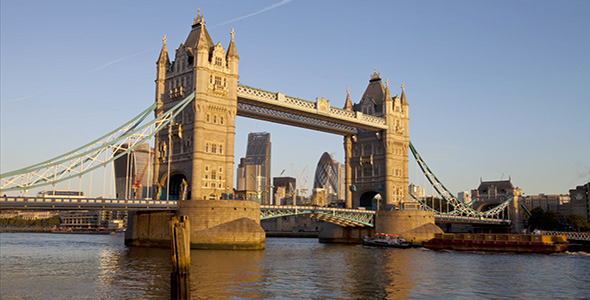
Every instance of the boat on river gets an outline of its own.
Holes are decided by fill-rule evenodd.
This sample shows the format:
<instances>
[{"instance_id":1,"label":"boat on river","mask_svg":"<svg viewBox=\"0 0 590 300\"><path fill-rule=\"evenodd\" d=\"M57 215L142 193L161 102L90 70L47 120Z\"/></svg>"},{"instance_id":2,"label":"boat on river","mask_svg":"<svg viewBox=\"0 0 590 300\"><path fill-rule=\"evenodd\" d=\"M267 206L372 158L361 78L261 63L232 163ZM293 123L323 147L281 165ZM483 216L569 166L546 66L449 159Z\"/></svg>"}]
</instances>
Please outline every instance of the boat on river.
<instances>
[{"instance_id":1,"label":"boat on river","mask_svg":"<svg viewBox=\"0 0 590 300\"><path fill-rule=\"evenodd\" d=\"M422 243L423 247L434 250L482 251L522 253L545 253L547 254L565 252L568 248L568 242L565 235L548 235L526 234L464 234L441 233L435 234L435 238Z\"/></svg>"},{"instance_id":2,"label":"boat on river","mask_svg":"<svg viewBox=\"0 0 590 300\"><path fill-rule=\"evenodd\" d=\"M409 242L408 242L399 235L395 235L380 233L378 233L371 237L367 236L363 237L363 244L370 246L389 247L402 248L406 248L411 246Z\"/></svg>"}]
</instances>

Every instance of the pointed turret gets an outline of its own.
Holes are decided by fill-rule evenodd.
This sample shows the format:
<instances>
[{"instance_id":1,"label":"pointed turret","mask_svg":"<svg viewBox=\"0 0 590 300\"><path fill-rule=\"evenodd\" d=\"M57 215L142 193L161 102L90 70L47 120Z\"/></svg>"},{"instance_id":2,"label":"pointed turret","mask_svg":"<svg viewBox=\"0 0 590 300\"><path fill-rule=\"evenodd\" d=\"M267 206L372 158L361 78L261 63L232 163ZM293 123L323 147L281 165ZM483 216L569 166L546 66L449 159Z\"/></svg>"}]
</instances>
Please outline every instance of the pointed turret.
<instances>
[{"instance_id":1,"label":"pointed turret","mask_svg":"<svg viewBox=\"0 0 590 300\"><path fill-rule=\"evenodd\" d=\"M165 34L163 38L162 37L163 43L162 48L160 54L156 63L159 65L170 65L170 61L167 50L166 43L167 39Z\"/></svg>"},{"instance_id":2,"label":"pointed turret","mask_svg":"<svg viewBox=\"0 0 590 300\"><path fill-rule=\"evenodd\" d=\"M162 98L165 90L165 84L166 74L170 67L170 61L166 45L167 38L165 34L162 39L163 43L161 51L158 59L156 63L157 65L157 76L155 81L156 83L156 101L159 107L164 103Z\"/></svg>"},{"instance_id":3,"label":"pointed turret","mask_svg":"<svg viewBox=\"0 0 590 300\"><path fill-rule=\"evenodd\" d=\"M226 54L227 67L229 68L231 73L236 75L238 74L239 58L237 51L234 38L235 36L235 32L233 28L232 29L230 33L231 34L231 38Z\"/></svg>"},{"instance_id":4,"label":"pointed turret","mask_svg":"<svg viewBox=\"0 0 590 300\"><path fill-rule=\"evenodd\" d=\"M405 92L405 86L406 85L402 84L402 92L401 97L402 105L406 106L407 104L408 106L408 103Z\"/></svg>"},{"instance_id":5,"label":"pointed turret","mask_svg":"<svg viewBox=\"0 0 590 300\"><path fill-rule=\"evenodd\" d=\"M230 33L231 33L231 38L230 43L228 47L227 53L227 57L234 57L238 59L239 59L238 53L237 52L237 48L236 48L234 39L235 33L233 27Z\"/></svg>"},{"instance_id":6,"label":"pointed turret","mask_svg":"<svg viewBox=\"0 0 590 300\"><path fill-rule=\"evenodd\" d=\"M350 94L350 89L348 86L347 91L347 95L343 109L348 110L352 110L352 108L353 108L351 99Z\"/></svg>"}]
</instances>

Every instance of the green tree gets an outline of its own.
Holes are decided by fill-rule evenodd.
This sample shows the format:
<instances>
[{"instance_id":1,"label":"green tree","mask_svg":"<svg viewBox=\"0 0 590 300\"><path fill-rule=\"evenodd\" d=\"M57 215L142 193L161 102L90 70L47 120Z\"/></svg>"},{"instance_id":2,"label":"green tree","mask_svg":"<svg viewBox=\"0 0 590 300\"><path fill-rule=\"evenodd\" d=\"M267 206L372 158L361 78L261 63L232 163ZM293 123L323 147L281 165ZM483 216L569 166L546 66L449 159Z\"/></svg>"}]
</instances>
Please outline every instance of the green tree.
<instances>
[{"instance_id":1,"label":"green tree","mask_svg":"<svg viewBox=\"0 0 590 300\"><path fill-rule=\"evenodd\" d=\"M590 223L587 218L584 217L576 214L572 214L568 216L567 221L570 226L575 230L580 231L588 231L590 228Z\"/></svg>"},{"instance_id":2,"label":"green tree","mask_svg":"<svg viewBox=\"0 0 590 300\"><path fill-rule=\"evenodd\" d=\"M559 228L559 221L557 216L554 211L548 210L544 212L542 220L542 224L541 229L546 230L558 230Z\"/></svg>"},{"instance_id":3,"label":"green tree","mask_svg":"<svg viewBox=\"0 0 590 300\"><path fill-rule=\"evenodd\" d=\"M529 230L541 229L542 222L544 213L543 209L539 207L537 207L530 211L531 215L529 219Z\"/></svg>"}]
</instances>

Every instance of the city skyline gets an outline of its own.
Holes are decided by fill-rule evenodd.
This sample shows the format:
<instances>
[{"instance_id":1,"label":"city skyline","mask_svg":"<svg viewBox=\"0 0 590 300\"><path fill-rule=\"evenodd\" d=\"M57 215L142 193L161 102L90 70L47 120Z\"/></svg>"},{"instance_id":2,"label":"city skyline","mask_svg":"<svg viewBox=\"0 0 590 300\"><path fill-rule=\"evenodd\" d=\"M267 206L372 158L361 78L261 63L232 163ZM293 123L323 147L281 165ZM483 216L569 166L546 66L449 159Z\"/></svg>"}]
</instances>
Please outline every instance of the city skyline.
<instances>
[{"instance_id":1,"label":"city skyline","mask_svg":"<svg viewBox=\"0 0 590 300\"><path fill-rule=\"evenodd\" d=\"M565 194L571 189L590 181L590 167L588 129L590 63L589 21L590 4L580 1L557 3L547 1L485 2L472 3L467 1L413 3L409 2L343 3L330 1L312 4L295 0L224 4L213 1L177 2L170 8L158 2L45 3L41 2L1 2L1 173L21 168L69 151L113 129L154 102L155 63L165 34L171 49L183 42L200 7L214 42L227 47L233 27L240 61L240 83L313 101L324 96L336 107L343 107L348 86L353 103L358 103L375 67L384 79L390 79L392 94L401 94L401 85L405 84L410 110L410 139L432 170L453 193L477 188L479 181L510 179L527 194ZM326 151L343 163L343 140L339 136L239 117L236 121L235 168L247 141L248 132L271 132L273 147L271 176L295 176L291 163L300 171L309 166L306 176L312 180L317 159ZM415 163L410 159L410 181L423 187L425 180L417 177ZM162 14L165 9L174 10L169 14Z\"/></svg>"}]
</instances>

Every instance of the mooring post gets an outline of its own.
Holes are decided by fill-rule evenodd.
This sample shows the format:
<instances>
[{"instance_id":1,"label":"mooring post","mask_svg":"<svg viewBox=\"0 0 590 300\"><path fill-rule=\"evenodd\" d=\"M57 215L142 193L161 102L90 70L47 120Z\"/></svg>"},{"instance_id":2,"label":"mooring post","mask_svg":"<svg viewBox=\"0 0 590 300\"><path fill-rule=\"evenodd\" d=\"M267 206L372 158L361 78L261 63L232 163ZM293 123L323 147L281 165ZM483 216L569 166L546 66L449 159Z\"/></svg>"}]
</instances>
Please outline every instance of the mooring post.
<instances>
[{"instance_id":1,"label":"mooring post","mask_svg":"<svg viewBox=\"0 0 590 300\"><path fill-rule=\"evenodd\" d=\"M173 217L170 223L171 227L171 243L173 270L171 276L171 299L190 299L190 222L188 216L181 216L179 221L178 217Z\"/></svg>"}]
</instances>

